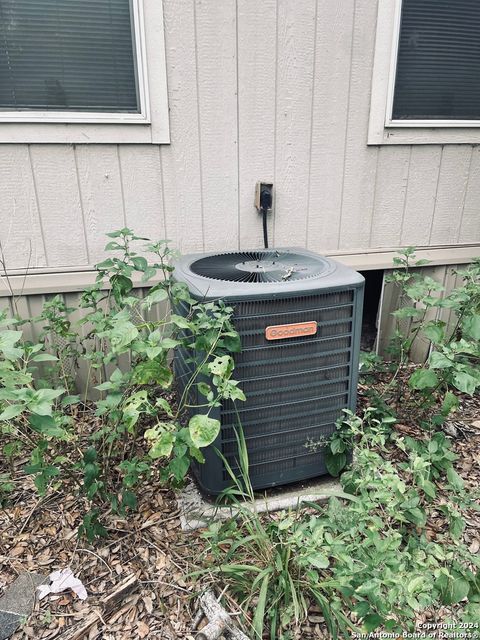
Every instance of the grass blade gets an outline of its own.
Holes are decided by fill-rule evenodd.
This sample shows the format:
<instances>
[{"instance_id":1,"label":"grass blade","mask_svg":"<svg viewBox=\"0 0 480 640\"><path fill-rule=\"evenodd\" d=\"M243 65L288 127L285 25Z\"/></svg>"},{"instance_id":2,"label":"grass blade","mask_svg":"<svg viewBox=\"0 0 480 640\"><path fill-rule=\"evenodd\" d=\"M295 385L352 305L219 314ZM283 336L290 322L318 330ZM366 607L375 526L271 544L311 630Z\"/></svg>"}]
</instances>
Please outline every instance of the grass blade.
<instances>
[{"instance_id":1,"label":"grass blade","mask_svg":"<svg viewBox=\"0 0 480 640\"><path fill-rule=\"evenodd\" d=\"M258 600L254 617L253 622L253 627L256 637L261 640L263 634L264 620L268 588L270 577L270 573L264 576L260 589Z\"/></svg>"}]
</instances>

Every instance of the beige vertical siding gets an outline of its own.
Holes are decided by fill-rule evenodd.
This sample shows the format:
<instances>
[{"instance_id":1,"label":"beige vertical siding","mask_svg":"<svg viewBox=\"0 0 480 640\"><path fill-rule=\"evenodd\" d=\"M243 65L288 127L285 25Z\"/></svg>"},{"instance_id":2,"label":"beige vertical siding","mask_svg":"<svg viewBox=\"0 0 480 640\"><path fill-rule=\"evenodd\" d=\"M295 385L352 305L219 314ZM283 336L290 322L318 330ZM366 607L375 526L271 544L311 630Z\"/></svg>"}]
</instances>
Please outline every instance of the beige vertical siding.
<instances>
[{"instance_id":1,"label":"beige vertical siding","mask_svg":"<svg viewBox=\"0 0 480 640\"><path fill-rule=\"evenodd\" d=\"M356 252L408 244L438 246L459 243L480 243L480 150L470 145L366 147L377 7L373 0L164 0L171 145L0 145L0 237L8 266L12 269L27 267L86 267L101 259L105 232L127 224L145 236L170 238L181 251L222 250L262 246L261 223L252 205L256 179L274 180L277 205L269 233L277 246L296 244L321 252Z\"/></svg>"},{"instance_id":2,"label":"beige vertical siding","mask_svg":"<svg viewBox=\"0 0 480 640\"><path fill-rule=\"evenodd\" d=\"M377 349L380 354L385 355L392 335L396 326L396 320L392 313L400 307L400 289L393 283L384 282L384 288L378 316L378 324ZM439 265L424 267L412 271L419 271L424 275L432 278L444 287L443 291L434 293L435 297L450 293L455 288L463 285L463 277L455 272L466 268L467 264L443 266ZM427 320L440 320L446 322L449 329L453 331L456 321L456 317L453 310L449 308L435 308L429 310L426 315ZM430 352L431 344L426 338L420 336L414 343L411 354L414 361L419 362L425 362ZM407 328L408 321L404 320L400 325L404 332ZM385 276L392 272L389 270L385 270Z\"/></svg>"}]
</instances>

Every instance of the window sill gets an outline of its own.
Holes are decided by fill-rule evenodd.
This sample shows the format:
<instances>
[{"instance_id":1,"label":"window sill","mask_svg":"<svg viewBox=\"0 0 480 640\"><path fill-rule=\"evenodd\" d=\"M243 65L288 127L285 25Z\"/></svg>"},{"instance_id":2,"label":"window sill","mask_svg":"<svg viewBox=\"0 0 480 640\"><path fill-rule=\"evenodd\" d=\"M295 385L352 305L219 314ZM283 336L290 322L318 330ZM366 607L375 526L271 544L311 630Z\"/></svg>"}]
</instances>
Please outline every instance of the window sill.
<instances>
[{"instance_id":1,"label":"window sill","mask_svg":"<svg viewBox=\"0 0 480 640\"><path fill-rule=\"evenodd\" d=\"M170 142L167 111L165 119L161 118L156 126L153 120L151 124L130 124L52 123L24 123L20 122L10 123L0 123L0 143L28 143L77 144L106 144L110 143L117 144L161 144Z\"/></svg>"},{"instance_id":2,"label":"window sill","mask_svg":"<svg viewBox=\"0 0 480 640\"><path fill-rule=\"evenodd\" d=\"M384 125L376 126L370 122L368 137L368 145L390 145L413 144L480 144L480 128L475 126L462 128L444 127L385 127Z\"/></svg>"}]
</instances>

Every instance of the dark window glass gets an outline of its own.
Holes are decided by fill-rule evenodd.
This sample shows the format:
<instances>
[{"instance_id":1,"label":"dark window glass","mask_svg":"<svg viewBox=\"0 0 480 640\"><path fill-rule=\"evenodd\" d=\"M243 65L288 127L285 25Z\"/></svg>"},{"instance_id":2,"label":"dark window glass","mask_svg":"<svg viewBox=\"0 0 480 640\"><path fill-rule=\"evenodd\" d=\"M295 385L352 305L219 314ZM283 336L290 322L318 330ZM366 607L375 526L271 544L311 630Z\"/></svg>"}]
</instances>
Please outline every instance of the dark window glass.
<instances>
[{"instance_id":1,"label":"dark window glass","mask_svg":"<svg viewBox=\"0 0 480 640\"><path fill-rule=\"evenodd\" d=\"M393 107L393 119L480 119L480 0L402 0L401 26Z\"/></svg>"},{"instance_id":2,"label":"dark window glass","mask_svg":"<svg viewBox=\"0 0 480 640\"><path fill-rule=\"evenodd\" d=\"M0 0L0 110L43 110L112 112L139 112L139 107L136 77L131 8L129 0Z\"/></svg>"}]
</instances>

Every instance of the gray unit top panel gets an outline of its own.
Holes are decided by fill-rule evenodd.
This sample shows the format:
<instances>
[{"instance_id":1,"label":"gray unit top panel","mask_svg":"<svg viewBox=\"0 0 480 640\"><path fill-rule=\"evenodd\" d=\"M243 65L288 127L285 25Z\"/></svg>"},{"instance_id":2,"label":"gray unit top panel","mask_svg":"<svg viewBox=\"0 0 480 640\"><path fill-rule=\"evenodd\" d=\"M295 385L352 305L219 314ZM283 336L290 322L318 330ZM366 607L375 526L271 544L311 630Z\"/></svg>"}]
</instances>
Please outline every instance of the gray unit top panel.
<instances>
[{"instance_id":1,"label":"gray unit top panel","mask_svg":"<svg viewBox=\"0 0 480 640\"><path fill-rule=\"evenodd\" d=\"M176 281L186 283L192 295L202 300L212 300L221 299L229 301L237 301L248 298L285 298L303 294L323 293L344 288L362 288L365 279L356 271L329 258L325 258L305 249L289 247L285 248L262 250L254 250L250 252L280 252L284 254L294 254L300 257L304 256L309 262L317 260L322 267L317 275L307 277L303 279L291 280L287 278L274 282L241 282L211 278L192 272L192 266L196 262L207 257L219 255L218 253L191 254L180 257L175 263L175 267L173 275ZM240 252L227 252L221 255L234 255Z\"/></svg>"}]
</instances>

